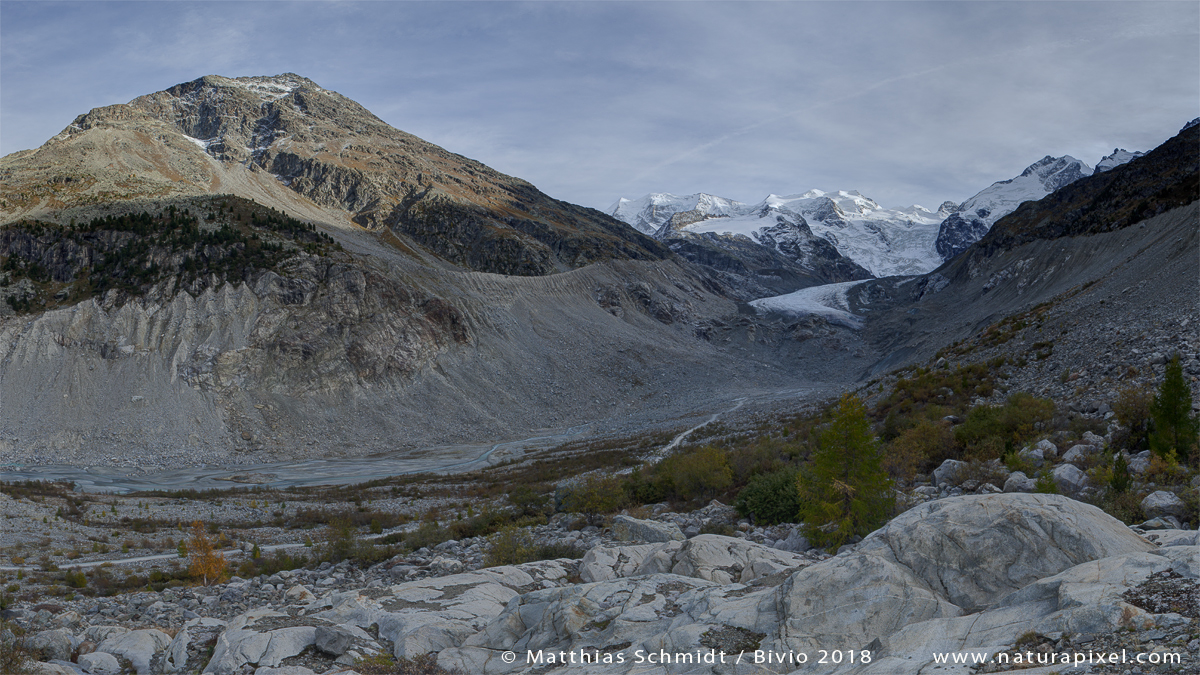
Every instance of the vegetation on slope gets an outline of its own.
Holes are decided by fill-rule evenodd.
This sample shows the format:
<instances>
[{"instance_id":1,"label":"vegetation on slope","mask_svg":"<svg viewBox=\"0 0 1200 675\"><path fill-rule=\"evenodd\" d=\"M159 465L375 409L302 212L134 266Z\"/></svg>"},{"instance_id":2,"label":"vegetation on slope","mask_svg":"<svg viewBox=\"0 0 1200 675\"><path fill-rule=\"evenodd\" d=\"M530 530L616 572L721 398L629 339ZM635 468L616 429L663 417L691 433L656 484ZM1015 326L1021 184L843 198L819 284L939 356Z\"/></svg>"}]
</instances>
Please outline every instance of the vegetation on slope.
<instances>
[{"instance_id":1,"label":"vegetation on slope","mask_svg":"<svg viewBox=\"0 0 1200 675\"><path fill-rule=\"evenodd\" d=\"M18 312L42 311L67 303L71 304L115 290L134 296L143 294L152 286L170 280L176 287L196 293L215 282L246 279L256 271L273 269L299 251L320 256L341 248L332 239L312 226L245 199L225 195L191 202L189 206L163 205L156 213L144 212L96 217L88 222L63 225L37 221L22 221L0 228L0 293L10 308Z\"/></svg>"}]
</instances>

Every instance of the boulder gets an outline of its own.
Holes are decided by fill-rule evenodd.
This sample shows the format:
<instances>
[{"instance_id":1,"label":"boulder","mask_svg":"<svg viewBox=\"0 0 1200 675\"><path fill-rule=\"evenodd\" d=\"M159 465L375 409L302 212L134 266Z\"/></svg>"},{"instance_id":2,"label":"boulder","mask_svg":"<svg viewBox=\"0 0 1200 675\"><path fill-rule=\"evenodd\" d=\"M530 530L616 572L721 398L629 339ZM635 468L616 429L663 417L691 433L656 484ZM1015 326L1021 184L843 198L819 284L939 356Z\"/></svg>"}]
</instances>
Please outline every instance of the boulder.
<instances>
[{"instance_id":1,"label":"boulder","mask_svg":"<svg viewBox=\"0 0 1200 675\"><path fill-rule=\"evenodd\" d=\"M1052 477L1059 490L1064 493L1070 495L1077 494L1089 483L1086 474L1073 464L1063 464L1056 467L1052 472Z\"/></svg>"},{"instance_id":2,"label":"boulder","mask_svg":"<svg viewBox=\"0 0 1200 675\"><path fill-rule=\"evenodd\" d=\"M957 460L947 459L932 472L933 484L938 487L949 487L957 485L962 479L967 463Z\"/></svg>"},{"instance_id":3,"label":"boulder","mask_svg":"<svg viewBox=\"0 0 1200 675\"><path fill-rule=\"evenodd\" d=\"M1036 486L1036 480L1028 477L1022 471L1014 471L1004 483L1003 492L1007 493L1016 492L1021 492L1028 493L1033 492Z\"/></svg>"},{"instance_id":4,"label":"boulder","mask_svg":"<svg viewBox=\"0 0 1200 675\"><path fill-rule=\"evenodd\" d=\"M1064 453L1062 457L1062 462L1077 464L1086 462L1096 451L1096 446L1079 444L1073 446Z\"/></svg>"},{"instance_id":5,"label":"boulder","mask_svg":"<svg viewBox=\"0 0 1200 675\"><path fill-rule=\"evenodd\" d=\"M1058 454L1058 449L1054 442L1053 442L1048 439L1043 439L1033 446L1040 450L1044 460L1048 460L1056 458Z\"/></svg>"},{"instance_id":6,"label":"boulder","mask_svg":"<svg viewBox=\"0 0 1200 675\"><path fill-rule=\"evenodd\" d=\"M941 617L959 616L961 611L905 566L886 556L870 555L859 552L831 558L790 576L779 589L779 603L783 620L779 628L779 637L783 650L811 653L833 644L865 646L874 639L894 633L910 623Z\"/></svg>"},{"instance_id":7,"label":"boulder","mask_svg":"<svg viewBox=\"0 0 1200 675\"><path fill-rule=\"evenodd\" d=\"M104 652L129 659L138 675L142 675L151 672L151 661L155 655L167 648L172 643L172 638L158 629L139 629L120 634L113 634L98 644L97 651Z\"/></svg>"},{"instance_id":8,"label":"boulder","mask_svg":"<svg viewBox=\"0 0 1200 675\"><path fill-rule=\"evenodd\" d=\"M1130 472L1136 474L1141 474L1145 473L1149 466L1151 457L1151 451L1145 450L1128 458L1128 467Z\"/></svg>"},{"instance_id":9,"label":"boulder","mask_svg":"<svg viewBox=\"0 0 1200 675\"><path fill-rule=\"evenodd\" d=\"M645 560L656 553L666 550L667 562L660 571L669 570L671 554L682 546L682 542L674 542L666 544L653 544L618 546L597 546L587 552L581 562L579 573L582 580L589 583L611 579L633 576Z\"/></svg>"},{"instance_id":10,"label":"boulder","mask_svg":"<svg viewBox=\"0 0 1200 675\"><path fill-rule=\"evenodd\" d=\"M700 535L685 542L673 556L670 571L674 574L703 579L723 584L735 582L746 584L756 579L781 572L790 572L810 564L804 557L740 539L716 535Z\"/></svg>"},{"instance_id":11,"label":"boulder","mask_svg":"<svg viewBox=\"0 0 1200 675\"><path fill-rule=\"evenodd\" d=\"M1030 446L1022 449L1017 455L1022 460L1036 467L1040 467L1044 464L1043 450L1036 446Z\"/></svg>"},{"instance_id":12,"label":"boulder","mask_svg":"<svg viewBox=\"0 0 1200 675\"><path fill-rule=\"evenodd\" d=\"M1028 584L1087 561L1132 552L1147 552L1156 548L1098 508L1058 495L1012 493L1000 495L961 496L925 503L907 511L867 537L858 547L858 552L895 560L909 569L931 588L936 588L950 602L971 613Z\"/></svg>"},{"instance_id":13,"label":"boulder","mask_svg":"<svg viewBox=\"0 0 1200 675\"><path fill-rule=\"evenodd\" d=\"M43 661L58 660L70 660L74 647L71 633L64 629L54 629L41 631L31 636L25 638L24 643L25 647Z\"/></svg>"},{"instance_id":14,"label":"boulder","mask_svg":"<svg viewBox=\"0 0 1200 675\"><path fill-rule=\"evenodd\" d=\"M1166 515L1147 520L1137 526L1143 530L1177 530L1182 527L1181 523L1173 516Z\"/></svg>"},{"instance_id":15,"label":"boulder","mask_svg":"<svg viewBox=\"0 0 1200 675\"><path fill-rule=\"evenodd\" d=\"M121 668L120 664L114 656L106 652L94 652L86 654L80 655L77 661L78 665L86 672L95 675L115 675L120 672Z\"/></svg>"},{"instance_id":16,"label":"boulder","mask_svg":"<svg viewBox=\"0 0 1200 675\"><path fill-rule=\"evenodd\" d=\"M196 645L195 653L202 651L199 647L215 641L227 625L225 621L208 617L198 618L187 620L184 625L176 634L164 652L162 660L162 670L166 673L173 673L181 671L190 672L203 667L205 663L188 663L189 655L189 646Z\"/></svg>"},{"instance_id":17,"label":"boulder","mask_svg":"<svg viewBox=\"0 0 1200 675\"><path fill-rule=\"evenodd\" d=\"M408 657L438 651L461 644L465 638L481 630L523 591L566 583L568 572L561 561L542 561L516 566L504 566L443 577L423 579L376 590L370 597L354 591L332 594L330 608L313 616L347 627L368 628L377 623L380 636L392 642L395 657Z\"/></svg>"},{"instance_id":18,"label":"boulder","mask_svg":"<svg viewBox=\"0 0 1200 675\"><path fill-rule=\"evenodd\" d=\"M711 582L669 574L652 574L535 591L518 596L481 632L467 639L461 647L442 650L437 661L444 668L458 667L465 672L484 675L522 670L525 663L507 665L499 657L504 650L511 650L523 656L530 650L557 651L593 650L604 645L628 643L630 651L644 644L664 645L669 630L674 623L691 625L695 623L685 609L695 604L695 591L718 587ZM754 613L742 611L749 620ZM626 667L634 665L627 658Z\"/></svg>"},{"instance_id":19,"label":"boulder","mask_svg":"<svg viewBox=\"0 0 1200 675\"><path fill-rule=\"evenodd\" d=\"M613 517L612 526L613 537L618 541L632 541L655 542L681 541L686 538L677 524L638 519L623 515Z\"/></svg>"},{"instance_id":20,"label":"boulder","mask_svg":"<svg viewBox=\"0 0 1200 675\"><path fill-rule=\"evenodd\" d=\"M774 547L780 550L798 553L802 553L811 549L812 545L806 538L799 527L793 527L787 538L776 542Z\"/></svg>"},{"instance_id":21,"label":"boulder","mask_svg":"<svg viewBox=\"0 0 1200 675\"><path fill-rule=\"evenodd\" d=\"M1141 508L1148 519L1164 516L1173 516L1178 519L1184 518L1187 513L1186 504L1172 492L1160 490L1147 495L1141 502Z\"/></svg>"},{"instance_id":22,"label":"boulder","mask_svg":"<svg viewBox=\"0 0 1200 675\"><path fill-rule=\"evenodd\" d=\"M309 603L315 601L317 598L311 591L302 585L295 585L288 589L285 594L285 599L290 603Z\"/></svg>"},{"instance_id":23,"label":"boulder","mask_svg":"<svg viewBox=\"0 0 1200 675\"><path fill-rule=\"evenodd\" d=\"M346 629L338 627L316 626L314 645L317 649L333 656L342 656L354 644L355 635Z\"/></svg>"},{"instance_id":24,"label":"boulder","mask_svg":"<svg viewBox=\"0 0 1200 675\"><path fill-rule=\"evenodd\" d=\"M765 576L791 571L810 564L809 560L799 555L741 539L717 535L699 535L683 542L676 541L660 544L592 548L585 555L580 568L580 577L586 582L591 582L666 572L721 583L746 583Z\"/></svg>"},{"instance_id":25,"label":"boulder","mask_svg":"<svg viewBox=\"0 0 1200 675\"><path fill-rule=\"evenodd\" d=\"M231 675L241 672L243 665L250 664L261 666L277 666L286 658L300 654L306 648L314 643L316 629L312 626L294 626L260 631L254 626L265 619L284 618L288 615L265 608L259 608L235 617L218 639L212 657L203 672L218 675Z\"/></svg>"}]
</instances>

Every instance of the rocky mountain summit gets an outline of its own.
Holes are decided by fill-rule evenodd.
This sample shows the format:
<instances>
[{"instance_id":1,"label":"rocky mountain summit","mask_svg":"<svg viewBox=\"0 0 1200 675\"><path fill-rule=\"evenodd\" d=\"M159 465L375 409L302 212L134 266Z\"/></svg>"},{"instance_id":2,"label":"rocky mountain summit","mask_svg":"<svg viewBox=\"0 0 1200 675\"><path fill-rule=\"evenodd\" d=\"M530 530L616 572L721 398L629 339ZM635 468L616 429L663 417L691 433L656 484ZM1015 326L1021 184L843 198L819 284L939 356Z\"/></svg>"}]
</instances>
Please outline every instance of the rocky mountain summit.
<instances>
[{"instance_id":1,"label":"rocky mountain summit","mask_svg":"<svg viewBox=\"0 0 1200 675\"><path fill-rule=\"evenodd\" d=\"M995 222L1015 209L1023 202L1037 200L1085 176L1092 175L1094 170L1086 164L1070 156L1055 157L1047 156L1028 167L1017 177L995 183L959 205L939 226L935 246L944 261L956 256L987 233Z\"/></svg>"},{"instance_id":2,"label":"rocky mountain summit","mask_svg":"<svg viewBox=\"0 0 1200 675\"><path fill-rule=\"evenodd\" d=\"M94 202L230 192L274 206L279 203L315 214L330 210L369 230L389 229L445 259L478 271L537 276L611 258L660 259L667 253L661 246L595 211L551 199L529 184L393 128L353 101L292 73L271 77L228 78L208 76L118 105L99 108L81 116L41 148L7 158L0 168L5 188L0 194L0 214L7 221Z\"/></svg>"}]
</instances>

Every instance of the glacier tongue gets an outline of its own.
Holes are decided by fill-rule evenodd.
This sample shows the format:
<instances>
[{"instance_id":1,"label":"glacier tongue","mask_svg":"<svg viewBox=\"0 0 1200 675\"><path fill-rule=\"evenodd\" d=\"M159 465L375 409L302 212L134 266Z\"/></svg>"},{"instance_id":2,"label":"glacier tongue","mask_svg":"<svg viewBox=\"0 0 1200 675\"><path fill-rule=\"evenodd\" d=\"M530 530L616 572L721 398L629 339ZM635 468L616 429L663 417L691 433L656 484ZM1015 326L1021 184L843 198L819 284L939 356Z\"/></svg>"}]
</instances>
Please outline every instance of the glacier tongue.
<instances>
[{"instance_id":1,"label":"glacier tongue","mask_svg":"<svg viewBox=\"0 0 1200 675\"><path fill-rule=\"evenodd\" d=\"M863 319L850 311L849 292L864 281L853 281L805 288L783 295L758 299L748 303L761 313L771 311L798 316L817 316L837 324L856 329L861 327Z\"/></svg>"}]
</instances>

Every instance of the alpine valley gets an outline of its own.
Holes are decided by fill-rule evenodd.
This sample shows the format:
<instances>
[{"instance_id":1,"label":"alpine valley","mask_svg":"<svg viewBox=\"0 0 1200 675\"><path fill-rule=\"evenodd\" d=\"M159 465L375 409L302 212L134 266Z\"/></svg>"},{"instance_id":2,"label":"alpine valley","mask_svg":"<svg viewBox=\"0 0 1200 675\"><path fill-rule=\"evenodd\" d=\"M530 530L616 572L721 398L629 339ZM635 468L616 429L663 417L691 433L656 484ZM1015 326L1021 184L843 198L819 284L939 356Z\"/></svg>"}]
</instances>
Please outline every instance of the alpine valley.
<instances>
[{"instance_id":1,"label":"alpine valley","mask_svg":"<svg viewBox=\"0 0 1200 675\"><path fill-rule=\"evenodd\" d=\"M206 77L80 115L41 147L0 157L0 454L3 458L0 667L5 673L283 675L421 673L763 673L960 674L1021 669L1023 673L1200 673L1200 450L1195 433L1200 352L1200 119L1146 152L1117 149L1092 167L1070 156L1047 156L959 204L885 208L856 190L811 190L748 204L704 193L621 199L606 213L557 200L524 181L395 129L352 100L291 73L267 77ZM1083 652L1149 654L1152 665L1058 661Z\"/></svg>"}]
</instances>

